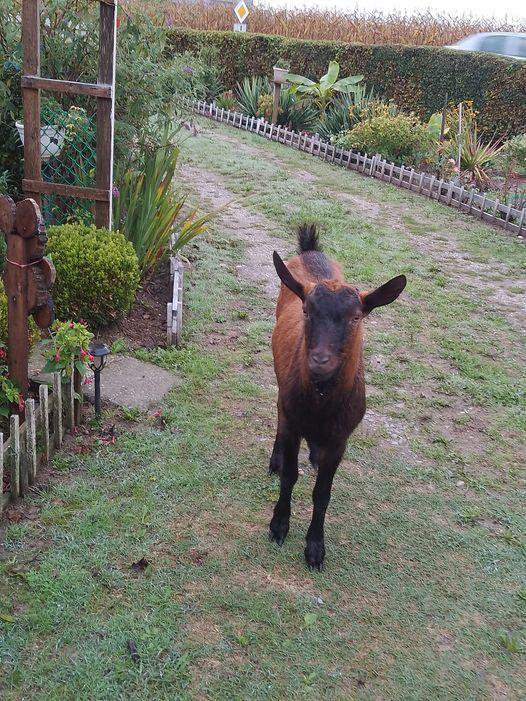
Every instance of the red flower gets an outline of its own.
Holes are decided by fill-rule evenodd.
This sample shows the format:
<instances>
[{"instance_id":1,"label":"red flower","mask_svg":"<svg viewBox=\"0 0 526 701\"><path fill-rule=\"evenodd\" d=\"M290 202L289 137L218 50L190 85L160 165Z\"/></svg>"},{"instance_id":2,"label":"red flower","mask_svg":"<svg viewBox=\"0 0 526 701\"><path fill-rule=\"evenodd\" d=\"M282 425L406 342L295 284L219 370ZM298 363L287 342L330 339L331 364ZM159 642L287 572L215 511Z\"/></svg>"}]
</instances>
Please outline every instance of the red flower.
<instances>
[{"instance_id":1,"label":"red flower","mask_svg":"<svg viewBox=\"0 0 526 701\"><path fill-rule=\"evenodd\" d=\"M94 357L91 353L89 356L89 361L92 362L93 362L94 358Z\"/></svg>"},{"instance_id":2,"label":"red flower","mask_svg":"<svg viewBox=\"0 0 526 701\"><path fill-rule=\"evenodd\" d=\"M88 356L88 352L84 349L81 349L80 354L80 359L83 360L84 360L85 357Z\"/></svg>"},{"instance_id":3,"label":"red flower","mask_svg":"<svg viewBox=\"0 0 526 701\"><path fill-rule=\"evenodd\" d=\"M0 359L2 359L6 358L6 351L4 349L0 349Z\"/></svg>"},{"instance_id":4,"label":"red flower","mask_svg":"<svg viewBox=\"0 0 526 701\"><path fill-rule=\"evenodd\" d=\"M73 329L75 328L75 325L73 321L71 321L69 325L70 328Z\"/></svg>"},{"instance_id":5,"label":"red flower","mask_svg":"<svg viewBox=\"0 0 526 701\"><path fill-rule=\"evenodd\" d=\"M61 358L60 354L61 353L57 351L55 355L55 361L58 362L59 362Z\"/></svg>"}]
</instances>

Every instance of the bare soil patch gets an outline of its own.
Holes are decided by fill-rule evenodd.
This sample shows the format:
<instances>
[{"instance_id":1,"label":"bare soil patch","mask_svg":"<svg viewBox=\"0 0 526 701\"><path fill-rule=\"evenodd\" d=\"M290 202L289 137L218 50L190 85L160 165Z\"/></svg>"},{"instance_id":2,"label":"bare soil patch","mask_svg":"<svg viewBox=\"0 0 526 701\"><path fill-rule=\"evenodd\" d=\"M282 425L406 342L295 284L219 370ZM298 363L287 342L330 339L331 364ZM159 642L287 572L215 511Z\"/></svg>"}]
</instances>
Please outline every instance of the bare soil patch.
<instances>
[{"instance_id":1,"label":"bare soil patch","mask_svg":"<svg viewBox=\"0 0 526 701\"><path fill-rule=\"evenodd\" d=\"M166 306L171 296L169 268L167 262L155 273L153 277L143 283L137 293L132 309L126 317L105 329L100 331L98 338L109 345L117 339L123 338L128 349L145 348L153 348L166 345Z\"/></svg>"}]
</instances>

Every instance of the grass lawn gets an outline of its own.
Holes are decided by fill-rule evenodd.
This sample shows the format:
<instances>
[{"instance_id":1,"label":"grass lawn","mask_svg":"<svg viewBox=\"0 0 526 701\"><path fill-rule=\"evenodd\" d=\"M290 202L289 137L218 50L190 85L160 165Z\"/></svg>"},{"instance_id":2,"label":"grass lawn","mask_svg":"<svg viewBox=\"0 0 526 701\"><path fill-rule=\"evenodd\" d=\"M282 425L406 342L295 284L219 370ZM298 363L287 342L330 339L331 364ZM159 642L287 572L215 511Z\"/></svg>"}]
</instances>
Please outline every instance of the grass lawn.
<instances>
[{"instance_id":1,"label":"grass lawn","mask_svg":"<svg viewBox=\"0 0 526 701\"><path fill-rule=\"evenodd\" d=\"M5 524L0 560L0 696L4 701L150 699L524 699L526 695L525 335L526 247L505 234L424 198L334 167L249 134L203 122L199 136L185 141L185 185L200 196L205 209L231 202L218 216L208 236L186 250L192 268L187 278L184 347L138 354L179 374L185 382L164 401L159 417L153 411L121 425L115 445L97 445L90 453L59 454L47 484L25 504L23 520ZM303 217L323 222L325 250L343 263L348 279L366 290L401 272L408 276L408 288L397 303L376 312L366 322L368 415L353 437L336 477L326 525L326 572L309 574L303 562L303 541L310 515L313 476L302 453L302 473L295 489L290 533L282 549L267 541L267 528L279 483L265 474L274 435L276 390L269 344L277 285L269 257L273 247L285 256L294 249L292 226ZM144 556L150 564L145 570L130 567Z\"/></svg>"}]
</instances>

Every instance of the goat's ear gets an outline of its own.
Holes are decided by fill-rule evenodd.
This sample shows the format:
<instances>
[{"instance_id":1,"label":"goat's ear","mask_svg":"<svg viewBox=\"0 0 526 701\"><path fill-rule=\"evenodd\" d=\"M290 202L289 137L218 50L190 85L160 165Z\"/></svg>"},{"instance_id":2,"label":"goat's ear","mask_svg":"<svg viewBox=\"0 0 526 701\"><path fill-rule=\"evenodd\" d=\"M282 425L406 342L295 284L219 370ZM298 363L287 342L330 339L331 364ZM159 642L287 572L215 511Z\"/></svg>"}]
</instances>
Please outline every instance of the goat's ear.
<instances>
[{"instance_id":1,"label":"goat's ear","mask_svg":"<svg viewBox=\"0 0 526 701\"><path fill-rule=\"evenodd\" d=\"M293 276L279 255L275 250L273 253L273 260L276 271L281 281L295 294L304 302L305 294L303 285L297 280Z\"/></svg>"},{"instance_id":2,"label":"goat's ear","mask_svg":"<svg viewBox=\"0 0 526 701\"><path fill-rule=\"evenodd\" d=\"M380 306L384 306L393 302L401 293L405 287L407 282L405 275L400 275L393 278L383 285L371 292L362 294L362 302L364 309L364 314L367 314L375 308Z\"/></svg>"}]
</instances>

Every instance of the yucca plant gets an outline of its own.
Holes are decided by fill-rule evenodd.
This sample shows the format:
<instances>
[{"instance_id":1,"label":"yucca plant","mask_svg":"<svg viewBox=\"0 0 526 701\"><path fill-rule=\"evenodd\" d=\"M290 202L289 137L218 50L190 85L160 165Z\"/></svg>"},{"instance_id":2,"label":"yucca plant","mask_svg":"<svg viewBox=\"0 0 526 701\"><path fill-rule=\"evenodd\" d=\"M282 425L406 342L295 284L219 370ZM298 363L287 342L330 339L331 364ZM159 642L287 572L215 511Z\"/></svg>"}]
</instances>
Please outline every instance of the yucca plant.
<instances>
[{"instance_id":1,"label":"yucca plant","mask_svg":"<svg viewBox=\"0 0 526 701\"><path fill-rule=\"evenodd\" d=\"M460 138L460 167L462 178L482 190L488 187L490 180L489 169L503 149L503 144L501 139L492 139L485 143L478 135L476 125L473 128L463 133ZM456 153L458 149L458 141L452 142Z\"/></svg>"},{"instance_id":2,"label":"yucca plant","mask_svg":"<svg viewBox=\"0 0 526 701\"><path fill-rule=\"evenodd\" d=\"M197 216L197 209L182 210L186 204L186 197L176 194L173 189L174 176L180 152L178 145L167 144L152 154L143 155L142 166L128 169L121 180L118 195L115 200L114 213L115 227L119 229L133 245L138 256L141 278L148 277L169 253L173 233L177 238L171 250L178 251L191 240L205 231L206 225L212 215Z\"/></svg>"},{"instance_id":3,"label":"yucca plant","mask_svg":"<svg viewBox=\"0 0 526 701\"><path fill-rule=\"evenodd\" d=\"M242 83L238 83L235 92L235 96L242 113L250 117L254 117L258 116L258 103L261 96L271 92L270 82L266 77L260 76L251 76L253 77L243 79Z\"/></svg>"}]
</instances>

